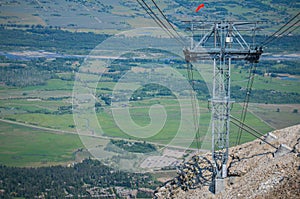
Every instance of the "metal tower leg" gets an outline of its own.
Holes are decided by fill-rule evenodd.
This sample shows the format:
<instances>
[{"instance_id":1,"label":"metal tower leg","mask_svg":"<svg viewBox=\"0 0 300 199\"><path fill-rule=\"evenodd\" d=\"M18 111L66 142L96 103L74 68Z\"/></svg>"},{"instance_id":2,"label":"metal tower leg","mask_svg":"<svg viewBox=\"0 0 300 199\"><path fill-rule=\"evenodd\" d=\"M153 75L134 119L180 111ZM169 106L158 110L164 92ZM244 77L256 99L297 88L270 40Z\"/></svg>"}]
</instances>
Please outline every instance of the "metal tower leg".
<instances>
[{"instance_id":1,"label":"metal tower leg","mask_svg":"<svg viewBox=\"0 0 300 199\"><path fill-rule=\"evenodd\" d=\"M225 57L222 53L219 57L214 58L214 72L213 85L212 108L212 154L214 163L215 177L215 192L221 192L225 188L224 184L223 179L227 177L227 167L229 140L229 133L230 97L230 73L231 57Z\"/></svg>"}]
</instances>

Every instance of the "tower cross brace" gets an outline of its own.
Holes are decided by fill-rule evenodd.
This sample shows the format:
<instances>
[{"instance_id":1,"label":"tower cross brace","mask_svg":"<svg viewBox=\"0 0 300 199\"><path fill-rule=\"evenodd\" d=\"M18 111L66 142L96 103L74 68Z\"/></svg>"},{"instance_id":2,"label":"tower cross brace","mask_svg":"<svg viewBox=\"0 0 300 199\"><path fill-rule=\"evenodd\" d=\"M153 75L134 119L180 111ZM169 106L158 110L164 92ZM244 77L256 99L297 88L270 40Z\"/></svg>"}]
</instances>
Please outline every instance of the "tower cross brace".
<instances>
[{"instance_id":1,"label":"tower cross brace","mask_svg":"<svg viewBox=\"0 0 300 199\"><path fill-rule=\"evenodd\" d=\"M256 23L234 22L200 22L190 21L190 29L193 35L191 39L191 46L184 49L185 58L188 64L192 67L192 62L195 62L203 60L213 60L213 80L212 97L210 101L212 109L212 122L211 126L212 132L212 155L214 170L214 175L215 193L220 192L225 189L223 185L218 182L227 177L227 168L230 127L230 110L232 102L230 96L231 68L231 62L234 60L245 60L252 63L257 63L262 53L262 49L254 48L247 43L240 33L239 29L236 27L252 26L250 30L255 34L256 27ZM198 32L206 33L202 35L197 35Z\"/></svg>"}]
</instances>

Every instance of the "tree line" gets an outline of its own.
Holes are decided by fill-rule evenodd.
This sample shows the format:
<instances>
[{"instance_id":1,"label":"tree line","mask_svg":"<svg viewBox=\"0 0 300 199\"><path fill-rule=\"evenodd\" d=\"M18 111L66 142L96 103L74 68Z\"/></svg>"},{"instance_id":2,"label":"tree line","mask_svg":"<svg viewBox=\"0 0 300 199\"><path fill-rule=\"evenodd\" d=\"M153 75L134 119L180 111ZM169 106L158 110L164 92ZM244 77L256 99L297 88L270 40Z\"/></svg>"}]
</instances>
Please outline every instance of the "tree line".
<instances>
[{"instance_id":1,"label":"tree line","mask_svg":"<svg viewBox=\"0 0 300 199\"><path fill-rule=\"evenodd\" d=\"M64 198L68 195L72 195L76 198L79 196L88 198L92 197L87 190L94 187L106 188L119 186L133 189L142 188L140 187L154 189L159 185L152 175L146 173L144 174L133 173L116 170L104 165L99 161L90 159L86 159L81 163L76 164L72 167L57 166L33 168L25 168L11 167L0 165L0 198L7 198L16 197L33 198L43 196L46 198Z\"/></svg>"},{"instance_id":2,"label":"tree line","mask_svg":"<svg viewBox=\"0 0 300 199\"><path fill-rule=\"evenodd\" d=\"M72 32L54 28L29 28L25 30L19 29L9 29L2 26L0 29L0 38L4 38L6 39L1 39L0 50L4 51L9 50L16 50L18 51L23 49L30 50L46 50L52 52L57 52L75 54L88 54L90 50L96 47L100 43L110 36L106 34L97 34L90 32L86 33L82 32Z\"/></svg>"}]
</instances>

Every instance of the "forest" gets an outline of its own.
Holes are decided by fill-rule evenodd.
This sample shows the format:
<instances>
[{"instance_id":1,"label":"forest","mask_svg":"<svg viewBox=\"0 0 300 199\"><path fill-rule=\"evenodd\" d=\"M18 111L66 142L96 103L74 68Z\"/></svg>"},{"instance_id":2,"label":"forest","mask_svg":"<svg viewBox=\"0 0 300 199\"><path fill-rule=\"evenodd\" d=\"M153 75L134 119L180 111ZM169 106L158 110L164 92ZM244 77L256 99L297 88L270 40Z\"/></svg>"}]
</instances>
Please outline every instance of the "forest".
<instances>
[{"instance_id":1,"label":"forest","mask_svg":"<svg viewBox=\"0 0 300 199\"><path fill-rule=\"evenodd\" d=\"M45 50L53 52L65 53L74 54L83 54L85 55L98 44L104 40L110 36L106 34L97 34L90 32L86 33L82 32L72 32L59 29L55 28L39 26L38 27L30 28L24 30L20 29L10 29L4 26L0 26L0 38L6 38L1 40L0 50L4 51L21 50Z\"/></svg>"},{"instance_id":2,"label":"forest","mask_svg":"<svg viewBox=\"0 0 300 199\"><path fill-rule=\"evenodd\" d=\"M143 142L130 142L123 140L113 140L111 139L109 144L106 146L105 150L118 152L119 153L123 153L124 151L128 152L137 153L147 153L156 152L157 150L155 146L149 143Z\"/></svg>"},{"instance_id":3,"label":"forest","mask_svg":"<svg viewBox=\"0 0 300 199\"><path fill-rule=\"evenodd\" d=\"M61 166L57 166L33 168L25 168L11 167L0 165L0 198L7 198L15 197L34 198L40 197L49 198L64 198L68 197L75 198L81 197L90 198L96 196L91 194L91 190L100 189L104 197L106 193L107 196L114 194L118 197L115 187L121 187L130 189L147 188L154 190L159 184L152 175L148 174L129 173L124 171L114 170L96 160L88 159L69 167Z\"/></svg>"}]
</instances>

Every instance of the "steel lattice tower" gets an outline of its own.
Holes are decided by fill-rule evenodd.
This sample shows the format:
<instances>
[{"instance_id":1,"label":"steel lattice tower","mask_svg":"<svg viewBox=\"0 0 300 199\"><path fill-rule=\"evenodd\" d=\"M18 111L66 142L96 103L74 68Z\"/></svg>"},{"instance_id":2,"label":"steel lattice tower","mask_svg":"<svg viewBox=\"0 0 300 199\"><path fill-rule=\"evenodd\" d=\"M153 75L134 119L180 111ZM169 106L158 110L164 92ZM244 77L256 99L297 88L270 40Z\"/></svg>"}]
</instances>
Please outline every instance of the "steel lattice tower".
<instances>
[{"instance_id":1,"label":"steel lattice tower","mask_svg":"<svg viewBox=\"0 0 300 199\"><path fill-rule=\"evenodd\" d=\"M256 23L232 22L197 22L191 21L190 23L193 36L191 40L191 47L184 49L185 58L188 64L192 67L192 62L195 62L203 60L213 60L213 80L212 97L210 101L212 114L212 154L214 169L214 176L215 192L217 193L222 191L225 189L224 180L227 176L227 168L230 126L230 110L232 102L230 98L230 88L231 62L234 60L245 60L254 63L258 61L262 53L261 49L254 48L247 43L240 33L237 27L244 28L247 24L247 30L251 30L255 34L256 27ZM196 34L201 31L206 33L202 35L198 35ZM198 36L198 40L194 39Z\"/></svg>"}]
</instances>

